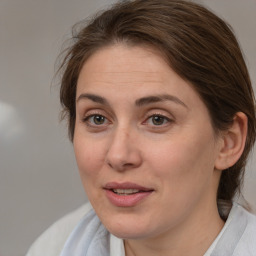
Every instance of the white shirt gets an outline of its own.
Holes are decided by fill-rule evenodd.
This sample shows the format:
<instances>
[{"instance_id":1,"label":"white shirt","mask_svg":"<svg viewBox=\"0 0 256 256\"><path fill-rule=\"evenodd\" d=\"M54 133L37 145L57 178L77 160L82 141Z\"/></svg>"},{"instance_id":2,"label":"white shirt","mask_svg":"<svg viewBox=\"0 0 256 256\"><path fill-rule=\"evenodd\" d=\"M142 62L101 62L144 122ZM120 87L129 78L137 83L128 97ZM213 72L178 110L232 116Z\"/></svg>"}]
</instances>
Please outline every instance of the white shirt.
<instances>
[{"instance_id":1,"label":"white shirt","mask_svg":"<svg viewBox=\"0 0 256 256\"><path fill-rule=\"evenodd\" d=\"M89 203L87 204L76 211L61 219L41 235L35 243L31 247L26 256L68 256L72 255L79 256L93 256L97 255L102 256L125 256L125 253L123 240L114 236L108 232L98 218ZM256 217L248 212L240 206L234 203L227 220L223 228L215 240L204 255L205 256L256 256Z\"/></svg>"}]
</instances>

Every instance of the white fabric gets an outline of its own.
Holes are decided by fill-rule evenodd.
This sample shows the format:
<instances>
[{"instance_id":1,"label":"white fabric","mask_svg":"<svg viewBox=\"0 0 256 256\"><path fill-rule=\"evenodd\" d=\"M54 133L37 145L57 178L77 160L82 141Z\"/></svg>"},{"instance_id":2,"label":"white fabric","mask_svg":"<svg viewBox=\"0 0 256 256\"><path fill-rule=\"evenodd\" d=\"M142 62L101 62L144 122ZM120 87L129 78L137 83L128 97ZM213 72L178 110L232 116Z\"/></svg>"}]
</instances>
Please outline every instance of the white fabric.
<instances>
[{"instance_id":1,"label":"white fabric","mask_svg":"<svg viewBox=\"0 0 256 256\"><path fill-rule=\"evenodd\" d=\"M125 253L123 241L122 239L118 238L111 234L110 237L110 256L125 256Z\"/></svg>"},{"instance_id":2,"label":"white fabric","mask_svg":"<svg viewBox=\"0 0 256 256\"><path fill-rule=\"evenodd\" d=\"M125 256L123 240L111 235L102 224L89 204L88 204L56 223L37 240L32 246L27 255L28 256L68 256L72 255L79 256L93 256L97 255L102 256ZM223 229L205 254L204 256L256 256L256 217L245 210L240 206L236 204L234 204Z\"/></svg>"},{"instance_id":3,"label":"white fabric","mask_svg":"<svg viewBox=\"0 0 256 256\"><path fill-rule=\"evenodd\" d=\"M72 231L78 223L83 217L85 215L91 210L91 206L89 203L84 205L75 211L71 213L60 219L56 222L49 228L33 243L28 252L25 256L59 256L62 250L65 243Z\"/></svg>"},{"instance_id":4,"label":"white fabric","mask_svg":"<svg viewBox=\"0 0 256 256\"><path fill-rule=\"evenodd\" d=\"M213 252L218 242L221 238L223 234L228 227L231 222L231 221L233 218L234 213L235 209L235 207L232 208L230 212L227 220L226 221L224 226L221 231L218 235L217 237L207 251L204 255L205 256L211 256L211 255Z\"/></svg>"}]
</instances>

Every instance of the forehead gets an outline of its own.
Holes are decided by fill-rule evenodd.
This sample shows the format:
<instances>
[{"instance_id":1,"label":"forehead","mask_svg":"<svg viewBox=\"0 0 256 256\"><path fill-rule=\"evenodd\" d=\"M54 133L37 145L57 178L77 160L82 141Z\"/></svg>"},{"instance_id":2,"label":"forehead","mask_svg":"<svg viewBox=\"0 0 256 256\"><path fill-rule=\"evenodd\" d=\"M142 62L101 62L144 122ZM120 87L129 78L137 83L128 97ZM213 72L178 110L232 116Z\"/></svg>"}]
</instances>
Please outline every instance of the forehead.
<instances>
[{"instance_id":1,"label":"forehead","mask_svg":"<svg viewBox=\"0 0 256 256\"><path fill-rule=\"evenodd\" d=\"M84 87L98 86L102 84L110 86L114 83L119 85L135 85L139 86L153 84L163 86L167 80L171 81L173 83L179 83L182 79L172 70L163 57L157 50L148 46L129 46L120 44L102 48L92 55L84 64L79 75L78 82L78 91Z\"/></svg>"},{"instance_id":2,"label":"forehead","mask_svg":"<svg viewBox=\"0 0 256 256\"><path fill-rule=\"evenodd\" d=\"M147 45L136 45L132 46L124 43L120 43L107 46L103 47L99 49L93 54L88 58L84 65L85 67L89 61L91 67L96 64L98 68L98 71L103 71L108 72L113 71L112 66L116 64L116 68L121 72L134 71L149 71L149 67L153 71L157 71L159 66L155 66L156 62L163 63L167 65L162 54L156 49ZM124 67L127 63L132 64L131 66ZM144 65L138 66L139 63L144 63ZM145 63L147 64L145 67ZM94 66L93 69L96 67Z\"/></svg>"},{"instance_id":3,"label":"forehead","mask_svg":"<svg viewBox=\"0 0 256 256\"><path fill-rule=\"evenodd\" d=\"M103 97L120 98L127 99L131 98L134 103L134 97L138 98L156 94L165 94L167 93L179 98L188 105L192 105L196 103L204 104L201 100L198 94L190 83L181 78L167 63L162 55L156 50L147 46L129 46L121 44L118 44L102 48L92 55L90 57L84 64L79 75L77 86L77 98L82 93L96 93Z\"/></svg>"}]
</instances>

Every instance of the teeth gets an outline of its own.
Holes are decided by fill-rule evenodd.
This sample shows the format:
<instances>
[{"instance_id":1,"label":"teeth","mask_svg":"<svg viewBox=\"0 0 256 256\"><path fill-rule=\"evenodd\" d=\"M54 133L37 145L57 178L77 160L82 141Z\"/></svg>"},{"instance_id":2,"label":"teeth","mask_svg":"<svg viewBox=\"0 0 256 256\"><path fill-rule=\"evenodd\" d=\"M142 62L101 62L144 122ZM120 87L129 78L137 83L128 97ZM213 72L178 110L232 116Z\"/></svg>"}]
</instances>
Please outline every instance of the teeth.
<instances>
[{"instance_id":1,"label":"teeth","mask_svg":"<svg viewBox=\"0 0 256 256\"><path fill-rule=\"evenodd\" d=\"M128 195L136 193L140 192L139 191L138 189L113 189L113 192L117 194L124 195Z\"/></svg>"}]
</instances>

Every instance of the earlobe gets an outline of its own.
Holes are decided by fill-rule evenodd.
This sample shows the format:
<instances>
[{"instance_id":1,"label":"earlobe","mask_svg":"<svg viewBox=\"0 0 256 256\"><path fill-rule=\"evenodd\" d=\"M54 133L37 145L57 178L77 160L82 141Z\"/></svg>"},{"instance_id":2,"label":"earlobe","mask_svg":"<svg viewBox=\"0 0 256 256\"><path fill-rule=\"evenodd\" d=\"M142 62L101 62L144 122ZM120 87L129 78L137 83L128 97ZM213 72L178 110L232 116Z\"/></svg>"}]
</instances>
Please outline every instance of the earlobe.
<instances>
[{"instance_id":1,"label":"earlobe","mask_svg":"<svg viewBox=\"0 0 256 256\"><path fill-rule=\"evenodd\" d=\"M233 122L229 129L223 133L222 142L218 156L215 162L215 168L218 170L223 170L228 168L232 166L238 161L242 154L244 149L246 140L247 132L247 117L244 113L240 112L237 112L233 119Z\"/></svg>"}]
</instances>

